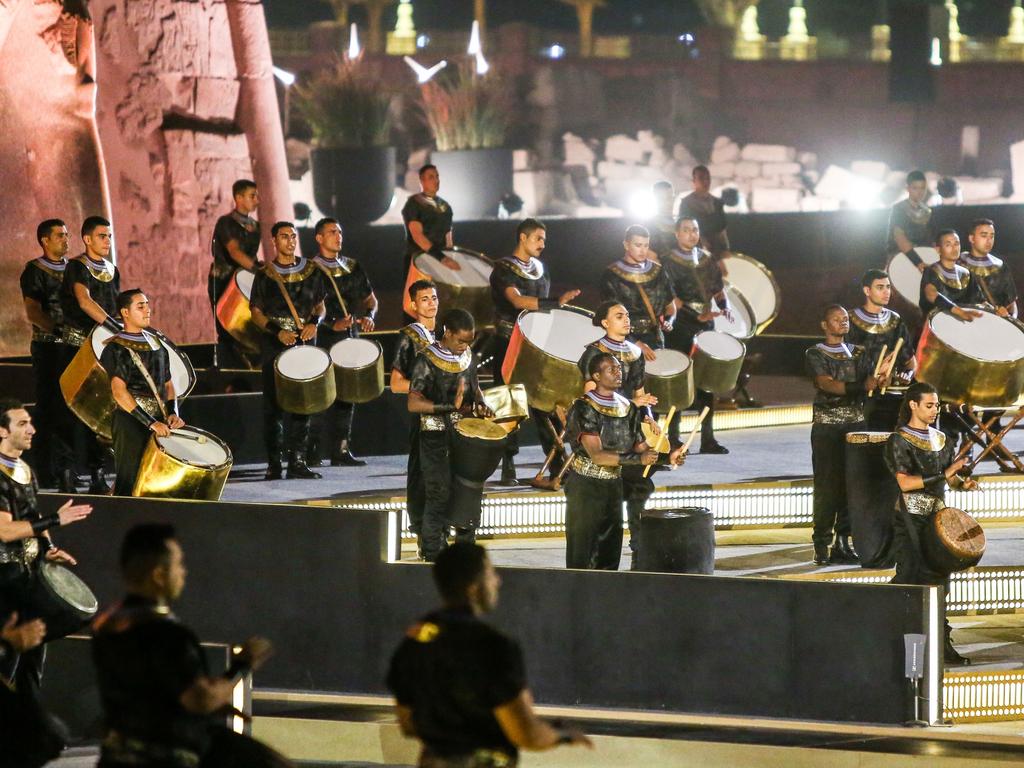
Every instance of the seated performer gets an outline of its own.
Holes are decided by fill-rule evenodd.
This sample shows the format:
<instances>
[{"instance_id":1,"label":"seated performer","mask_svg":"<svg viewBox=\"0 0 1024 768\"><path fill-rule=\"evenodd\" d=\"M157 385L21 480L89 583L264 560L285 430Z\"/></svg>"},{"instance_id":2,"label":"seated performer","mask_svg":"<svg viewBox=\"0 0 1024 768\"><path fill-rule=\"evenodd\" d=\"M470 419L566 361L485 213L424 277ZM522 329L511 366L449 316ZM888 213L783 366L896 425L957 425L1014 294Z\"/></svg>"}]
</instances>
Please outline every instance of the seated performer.
<instances>
[{"instance_id":1,"label":"seated performer","mask_svg":"<svg viewBox=\"0 0 1024 768\"><path fill-rule=\"evenodd\" d=\"M432 282L425 280L418 280L409 287L409 295L413 304L416 320L402 328L399 335L391 368L389 385L392 393L408 395L414 362L419 354L427 347L435 342L434 331L439 306L436 288ZM413 414L410 419L409 450L407 465L406 490L406 506L410 522L410 529L420 540L424 511L426 491L419 446L420 420L418 415Z\"/></svg>"},{"instance_id":2,"label":"seated performer","mask_svg":"<svg viewBox=\"0 0 1024 768\"><path fill-rule=\"evenodd\" d=\"M566 435L574 451L565 485L566 505L566 568L617 570L621 559L623 485L621 475L623 469L633 466L649 466L659 463L675 466L683 462L683 445L668 453L660 454L650 449L641 430L643 416L636 406L618 392L623 387L623 369L615 355L600 352L589 360L586 376L595 386L574 402L569 411Z\"/></svg>"},{"instance_id":3,"label":"seated performer","mask_svg":"<svg viewBox=\"0 0 1024 768\"><path fill-rule=\"evenodd\" d=\"M888 228L887 256L901 251L923 273L927 266L916 251L915 247L931 245L933 241L931 222L932 210L926 203L929 193L926 177L923 172L916 170L909 173L906 178L907 198L894 204L891 209Z\"/></svg>"},{"instance_id":4,"label":"seated performer","mask_svg":"<svg viewBox=\"0 0 1024 768\"><path fill-rule=\"evenodd\" d=\"M113 495L132 496L140 463L151 433L164 437L185 424L178 414L177 397L171 377L169 352L153 334L147 332L151 321L151 307L147 297L139 288L122 292L117 299L117 306L124 329L106 342L100 361L110 378L110 387L116 407L112 419L112 431L116 476Z\"/></svg>"},{"instance_id":5,"label":"seated performer","mask_svg":"<svg viewBox=\"0 0 1024 768\"><path fill-rule=\"evenodd\" d=\"M410 196L402 210L402 214L406 232L406 241L403 276L408 274L412 258L421 252L430 253L440 260L451 269L460 269L458 262L444 255L443 249L453 247L453 230L452 226L453 214L450 204L439 196L440 178L436 165L428 164L420 168L418 173L422 192Z\"/></svg>"},{"instance_id":6,"label":"seated performer","mask_svg":"<svg viewBox=\"0 0 1024 768\"><path fill-rule=\"evenodd\" d=\"M261 240L260 223L251 216L260 205L256 183L247 179L239 179L232 184L233 211L218 218L214 230L211 246L212 261L208 277L208 297L214 314L219 299L230 284L233 274L240 269L255 271L259 265L257 256ZM217 333L217 364L224 368L247 367L234 339L215 321Z\"/></svg>"},{"instance_id":7,"label":"seated performer","mask_svg":"<svg viewBox=\"0 0 1024 768\"><path fill-rule=\"evenodd\" d=\"M579 295L580 291L575 289L564 292L556 299L549 299L551 280L540 257L546 246L546 226L536 219L528 218L519 223L516 231L517 243L513 255L496 261L490 276L491 295L495 312L495 332L490 350L492 357L491 371L496 384L505 384L502 366L518 315L523 311L550 310L569 303ZM560 428L554 415L530 408L544 455L550 454L555 445ZM518 436L512 432L506 444L506 452L502 462L501 484L514 484L516 480L514 457L518 452ZM552 478L557 476L564 462L564 456L556 452L554 460L549 464Z\"/></svg>"},{"instance_id":8,"label":"seated performer","mask_svg":"<svg viewBox=\"0 0 1024 768\"><path fill-rule=\"evenodd\" d=\"M172 607L183 591L186 573L182 549L170 525L149 523L133 526L126 534L119 554L126 597L94 619L92 653L104 716L105 731L99 764L101 768L140 766L167 768L242 766L249 768L285 768L292 763L254 739L234 733L224 725L227 714L233 711L235 689L241 676L261 667L273 652L269 641L255 637L242 644L227 672L219 676L209 673L207 657L196 635L172 613Z\"/></svg>"},{"instance_id":9,"label":"seated performer","mask_svg":"<svg viewBox=\"0 0 1024 768\"><path fill-rule=\"evenodd\" d=\"M846 434L865 429L863 410L865 395L877 388L877 381L872 374L875 361L870 360L862 347L843 342L849 330L849 318L845 308L833 304L825 308L821 325L825 336L824 342L808 349L805 354L807 371L817 392L813 404L813 421L811 433L813 480L813 561L817 565L858 562L857 555L850 543L850 523L847 504L845 460Z\"/></svg>"},{"instance_id":10,"label":"seated performer","mask_svg":"<svg viewBox=\"0 0 1024 768\"><path fill-rule=\"evenodd\" d=\"M888 274L884 270L868 269L862 277L862 289L865 299L864 304L850 312L850 328L846 339L851 343L863 347L868 360L877 362L884 346L888 352L894 351L900 338L903 343L896 360L894 371L896 379L902 382L909 381L916 366L914 342L907 326L899 314L887 308L893 292ZM888 395L884 398L879 395L867 400L865 404L865 416L868 429L875 431L891 431L895 428L897 408L888 406L897 399Z\"/></svg>"},{"instance_id":11,"label":"seated performer","mask_svg":"<svg viewBox=\"0 0 1024 768\"><path fill-rule=\"evenodd\" d=\"M279 353L299 342L306 343L315 341L318 326L323 319L328 288L323 273L311 259L296 258L297 232L292 222L276 222L272 229L276 254L274 259L265 265L255 278L250 302L253 321L266 332L262 339L262 378L265 442L268 458L267 481L282 478L282 451L285 445L284 411L278 405L274 364ZM309 469L306 463L310 438L310 416L291 414L288 439L288 479L319 479L322 475Z\"/></svg>"},{"instance_id":12,"label":"seated performer","mask_svg":"<svg viewBox=\"0 0 1024 768\"><path fill-rule=\"evenodd\" d=\"M613 301L605 301L596 309L592 322L606 331L605 337L587 346L578 364L585 381L584 392L588 392L596 388L596 383L590 378L589 371L590 362L599 355L610 354L618 361L622 372L621 385L616 391L638 408L644 421L648 422L655 434L661 433L650 407L657 404L657 398L644 390L645 358L639 347L627 339L630 329L629 313L623 305ZM643 466L629 465L622 469L623 494L625 498L630 536L629 545L631 552L631 569L635 569L637 554L640 546L641 518L647 501L654 492L654 483L650 477L643 478Z\"/></svg>"},{"instance_id":13,"label":"seated performer","mask_svg":"<svg viewBox=\"0 0 1024 768\"><path fill-rule=\"evenodd\" d=\"M993 221L989 219L978 219L972 222L968 239L971 247L970 251L962 253L959 263L970 271L972 279L977 285L981 299L991 304L1000 316L1016 318L1018 313L1017 302L1017 291L1012 273L1007 263L991 253L995 242L995 230Z\"/></svg>"},{"instance_id":14,"label":"seated performer","mask_svg":"<svg viewBox=\"0 0 1024 768\"><path fill-rule=\"evenodd\" d=\"M977 311L965 308L959 305L980 303L983 299L969 270L957 263L960 256L960 239L953 229L944 229L937 234L935 245L939 255L939 261L929 266L922 274L919 306L925 317L934 309L950 313L959 319L969 322L981 314Z\"/></svg>"},{"instance_id":15,"label":"seated performer","mask_svg":"<svg viewBox=\"0 0 1024 768\"><path fill-rule=\"evenodd\" d=\"M326 300L326 321L317 334L316 344L329 351L334 344L345 338L374 330L378 302L366 273L356 260L341 255L343 236L342 228L335 219L327 218L319 220L315 227L315 238L320 250L314 261L323 272L328 289ZM324 414L333 416L335 441L332 445L331 466L365 467L366 462L355 458L350 449L354 404L339 400Z\"/></svg>"},{"instance_id":16,"label":"seated performer","mask_svg":"<svg viewBox=\"0 0 1024 768\"><path fill-rule=\"evenodd\" d=\"M699 165L692 170L693 192L681 199L677 216L697 220L701 234L701 246L719 260L728 256L731 250L727 231L726 216L722 199L711 194L711 175L707 166Z\"/></svg>"},{"instance_id":17,"label":"seated performer","mask_svg":"<svg viewBox=\"0 0 1024 768\"><path fill-rule=\"evenodd\" d=\"M62 333L64 348L60 371L64 371L98 323L116 334L120 329L116 300L120 290L120 272L108 258L112 250L112 235L110 222L100 216L90 216L82 224L81 233L86 252L68 262L61 286L61 306L64 322ZM66 409L65 416L70 422L57 429L59 460L59 488L60 492L75 493L77 483L75 446L80 437L86 442L88 465L91 477L88 493L93 494L107 494L109 490L103 471L105 452L97 438L82 421Z\"/></svg>"},{"instance_id":18,"label":"seated performer","mask_svg":"<svg viewBox=\"0 0 1024 768\"><path fill-rule=\"evenodd\" d=\"M932 570L925 556L922 540L936 513L946 506L944 502L946 486L971 490L978 486L972 478L964 479L957 475L965 466L966 458L954 461L955 447L944 433L933 427L939 412L939 398L935 388L923 382L916 382L909 387L904 397L899 429L890 436L886 446L885 457L886 465L895 477L901 492L894 518L893 533L893 549L896 559L896 573L891 582L899 584L941 585L948 595L949 580L947 575ZM970 663L952 646L950 625L946 620L944 654L946 664L956 665Z\"/></svg>"},{"instance_id":19,"label":"seated performer","mask_svg":"<svg viewBox=\"0 0 1024 768\"><path fill-rule=\"evenodd\" d=\"M700 227L697 219L684 215L676 223L674 248L661 260L675 293L675 304L678 310L676 328L667 335L668 346L691 355L695 336L703 331L714 330L714 318L723 314L728 315L731 311L724 289L724 280L720 260L713 257L710 252L700 247ZM728 449L716 440L714 430L715 394L697 389L692 408L699 413L707 406L709 412L701 425L701 454L729 454ZM675 437L678 421L669 426L669 433Z\"/></svg>"},{"instance_id":20,"label":"seated performer","mask_svg":"<svg viewBox=\"0 0 1024 768\"><path fill-rule=\"evenodd\" d=\"M418 355L413 365L407 406L410 413L420 415L419 438L420 464L425 481L426 499L419 543L425 560L433 563L441 551L447 546L448 508L452 479L449 447L451 430L462 415L492 415L483 401L477 377L475 361L470 347L475 337L475 326L472 316L464 310L455 308L447 311L441 319L442 335ZM475 538L472 529L459 529L456 533L456 540L471 541Z\"/></svg>"}]
</instances>

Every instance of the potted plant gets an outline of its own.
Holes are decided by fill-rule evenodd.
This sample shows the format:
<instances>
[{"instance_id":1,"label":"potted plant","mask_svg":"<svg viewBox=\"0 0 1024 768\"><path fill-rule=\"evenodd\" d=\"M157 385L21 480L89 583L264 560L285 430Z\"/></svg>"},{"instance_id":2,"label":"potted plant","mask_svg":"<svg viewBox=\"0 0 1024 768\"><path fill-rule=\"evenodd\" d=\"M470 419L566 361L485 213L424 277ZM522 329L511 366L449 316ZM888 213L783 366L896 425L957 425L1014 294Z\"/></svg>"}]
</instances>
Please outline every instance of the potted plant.
<instances>
[{"instance_id":1,"label":"potted plant","mask_svg":"<svg viewBox=\"0 0 1024 768\"><path fill-rule=\"evenodd\" d=\"M396 179L395 148L390 145L391 111L392 96L360 60L337 61L333 66L316 74L295 90L295 105L312 130L313 138L311 161L315 202L321 211L338 219L343 225L367 223L376 220L388 210L393 199Z\"/></svg>"},{"instance_id":2,"label":"potted plant","mask_svg":"<svg viewBox=\"0 0 1024 768\"><path fill-rule=\"evenodd\" d=\"M451 203L456 219L495 218L501 198L513 191L513 167L512 150L505 147L508 128L513 112L507 83L492 70L486 74L477 74L471 59L458 67L444 71L436 78L421 86L422 108L426 122L434 136L436 148L430 159L437 166L442 182L442 196Z\"/></svg>"}]
</instances>

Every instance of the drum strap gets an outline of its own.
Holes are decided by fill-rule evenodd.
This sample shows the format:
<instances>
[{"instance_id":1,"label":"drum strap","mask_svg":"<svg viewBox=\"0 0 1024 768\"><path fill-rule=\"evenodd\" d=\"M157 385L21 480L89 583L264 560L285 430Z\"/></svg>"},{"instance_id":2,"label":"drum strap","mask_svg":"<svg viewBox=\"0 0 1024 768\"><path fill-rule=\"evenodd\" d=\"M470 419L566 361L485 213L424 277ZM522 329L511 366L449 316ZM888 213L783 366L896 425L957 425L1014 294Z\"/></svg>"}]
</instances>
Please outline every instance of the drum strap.
<instances>
[{"instance_id":1,"label":"drum strap","mask_svg":"<svg viewBox=\"0 0 1024 768\"><path fill-rule=\"evenodd\" d=\"M297 328L301 331L304 327L304 323L300 319L291 297L288 293L283 281L272 264L268 264L264 267L265 271L277 285L284 299Z\"/></svg>"},{"instance_id":2,"label":"drum strap","mask_svg":"<svg viewBox=\"0 0 1024 768\"><path fill-rule=\"evenodd\" d=\"M636 287L652 322L656 326L660 324L658 320L652 304L646 292L642 286L638 284Z\"/></svg>"},{"instance_id":3,"label":"drum strap","mask_svg":"<svg viewBox=\"0 0 1024 768\"><path fill-rule=\"evenodd\" d=\"M337 283L334 277L327 268L318 263L314 259L314 263L323 271L329 280L331 285L334 290L337 299L344 316L347 317L350 313L337 285Z\"/></svg>"},{"instance_id":4,"label":"drum strap","mask_svg":"<svg viewBox=\"0 0 1024 768\"><path fill-rule=\"evenodd\" d=\"M150 373L136 351L128 347L124 347L128 352L133 363L137 368L152 392L165 422L167 421L168 415L164 401L164 397L161 396L155 383Z\"/></svg>"}]
</instances>

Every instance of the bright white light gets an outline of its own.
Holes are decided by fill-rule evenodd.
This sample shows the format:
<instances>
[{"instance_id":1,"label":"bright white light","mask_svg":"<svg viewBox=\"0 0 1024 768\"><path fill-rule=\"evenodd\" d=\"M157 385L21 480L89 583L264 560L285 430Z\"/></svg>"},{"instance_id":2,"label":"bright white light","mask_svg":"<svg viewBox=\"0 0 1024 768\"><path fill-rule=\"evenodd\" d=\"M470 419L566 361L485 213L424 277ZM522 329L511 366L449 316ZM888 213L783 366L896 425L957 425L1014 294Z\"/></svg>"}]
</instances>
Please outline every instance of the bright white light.
<instances>
[{"instance_id":1,"label":"bright white light","mask_svg":"<svg viewBox=\"0 0 1024 768\"><path fill-rule=\"evenodd\" d=\"M350 39L348 49L348 58L353 61L360 57L361 50L358 36L357 25L353 22L350 27Z\"/></svg>"},{"instance_id":2,"label":"bright white light","mask_svg":"<svg viewBox=\"0 0 1024 768\"><path fill-rule=\"evenodd\" d=\"M930 64L934 66L942 66L941 47L941 42L938 37L934 37L932 40Z\"/></svg>"},{"instance_id":3,"label":"bright white light","mask_svg":"<svg viewBox=\"0 0 1024 768\"><path fill-rule=\"evenodd\" d=\"M429 35L425 34L420 34L416 39L416 45L418 49L423 49L430 43L430 39Z\"/></svg>"},{"instance_id":4,"label":"bright white light","mask_svg":"<svg viewBox=\"0 0 1024 768\"><path fill-rule=\"evenodd\" d=\"M427 82L438 72L447 66L447 60L442 60L429 68L424 67L409 56L404 56L403 59L407 64L413 70L417 77L418 83L422 84Z\"/></svg>"},{"instance_id":5,"label":"bright white light","mask_svg":"<svg viewBox=\"0 0 1024 768\"><path fill-rule=\"evenodd\" d=\"M552 59L560 59L565 56L566 50L564 47L556 43L550 46L546 51L546 55Z\"/></svg>"},{"instance_id":6,"label":"bright white light","mask_svg":"<svg viewBox=\"0 0 1024 768\"><path fill-rule=\"evenodd\" d=\"M293 74L274 65L273 70L274 76L288 88L296 82L296 75Z\"/></svg>"},{"instance_id":7,"label":"bright white light","mask_svg":"<svg viewBox=\"0 0 1024 768\"><path fill-rule=\"evenodd\" d=\"M475 19L472 23L470 38L467 53L472 56L477 55L482 53L482 45L480 37L479 26L478 22Z\"/></svg>"},{"instance_id":8,"label":"bright white light","mask_svg":"<svg viewBox=\"0 0 1024 768\"><path fill-rule=\"evenodd\" d=\"M685 33L678 36L677 40L682 43L690 43L694 42L694 38L693 34L689 33Z\"/></svg>"},{"instance_id":9,"label":"bright white light","mask_svg":"<svg viewBox=\"0 0 1024 768\"><path fill-rule=\"evenodd\" d=\"M633 216L642 220L647 220L652 218L657 214L658 208L657 203L653 195L650 191L639 191L632 194L629 201L629 208L630 212Z\"/></svg>"},{"instance_id":10,"label":"bright white light","mask_svg":"<svg viewBox=\"0 0 1024 768\"><path fill-rule=\"evenodd\" d=\"M846 199L848 206L854 209L863 210L878 207L879 203L879 195L882 185L874 180L862 177L855 177L850 180L850 185L847 190Z\"/></svg>"},{"instance_id":11,"label":"bright white light","mask_svg":"<svg viewBox=\"0 0 1024 768\"><path fill-rule=\"evenodd\" d=\"M476 74L481 76L486 74L489 70L490 66L483 56L482 52L477 52L475 55Z\"/></svg>"}]
</instances>

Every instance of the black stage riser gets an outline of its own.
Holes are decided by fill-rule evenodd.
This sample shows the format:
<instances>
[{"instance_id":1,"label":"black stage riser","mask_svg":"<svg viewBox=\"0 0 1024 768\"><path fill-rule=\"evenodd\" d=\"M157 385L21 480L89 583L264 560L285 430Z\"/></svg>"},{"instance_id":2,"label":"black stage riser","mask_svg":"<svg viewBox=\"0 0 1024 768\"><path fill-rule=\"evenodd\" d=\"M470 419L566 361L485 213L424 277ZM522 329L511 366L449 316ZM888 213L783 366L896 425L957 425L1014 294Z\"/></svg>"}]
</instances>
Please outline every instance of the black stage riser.
<instances>
[{"instance_id":1,"label":"black stage riser","mask_svg":"<svg viewBox=\"0 0 1024 768\"><path fill-rule=\"evenodd\" d=\"M500 570L504 584L495 622L521 639L532 685L539 701L554 704L899 724L908 718L912 701L904 676L904 633L927 633L926 589L917 587L865 586L774 580L513 568ZM198 503L97 497L90 520L61 530L57 539L80 559L78 571L105 604L120 595L116 571L117 546L128 527L142 521L173 521L187 554L188 585L178 613L207 641L233 641L259 632L275 642L278 654L256 680L258 687L382 694L386 664L406 625L437 603L427 565L386 563L381 559L386 523L380 513L300 506ZM45 495L42 507L52 509L62 497ZM61 679L51 677L46 684L60 694Z\"/></svg>"}]
</instances>

